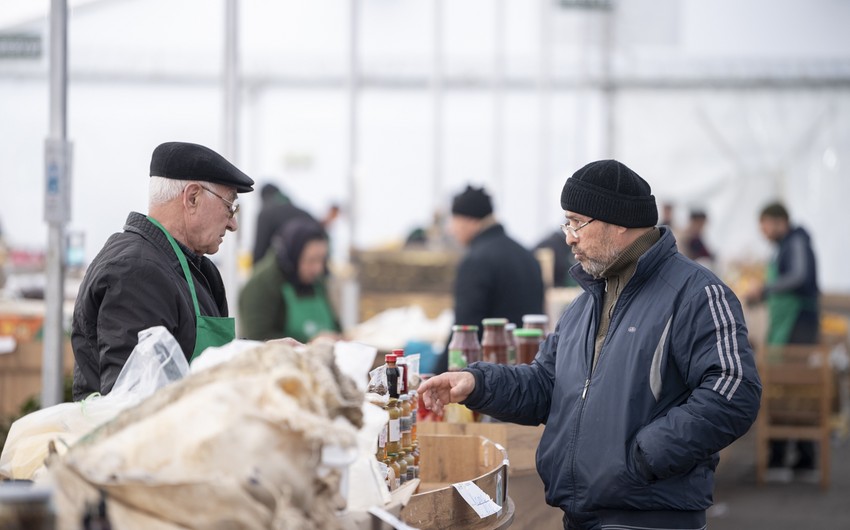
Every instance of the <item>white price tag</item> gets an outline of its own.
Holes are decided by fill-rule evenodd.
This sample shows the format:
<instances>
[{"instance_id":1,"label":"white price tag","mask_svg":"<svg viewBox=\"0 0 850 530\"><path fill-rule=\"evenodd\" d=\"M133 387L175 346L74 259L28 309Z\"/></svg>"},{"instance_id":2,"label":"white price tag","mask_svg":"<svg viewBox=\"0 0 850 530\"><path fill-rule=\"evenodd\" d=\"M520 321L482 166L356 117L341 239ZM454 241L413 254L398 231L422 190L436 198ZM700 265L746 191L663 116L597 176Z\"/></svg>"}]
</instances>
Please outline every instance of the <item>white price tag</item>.
<instances>
[{"instance_id":1,"label":"white price tag","mask_svg":"<svg viewBox=\"0 0 850 530\"><path fill-rule=\"evenodd\" d=\"M477 485L470 481L453 484L454 488L458 491L463 498L476 512L480 518L483 518L499 512L502 508L497 504L482 490Z\"/></svg>"}]
</instances>

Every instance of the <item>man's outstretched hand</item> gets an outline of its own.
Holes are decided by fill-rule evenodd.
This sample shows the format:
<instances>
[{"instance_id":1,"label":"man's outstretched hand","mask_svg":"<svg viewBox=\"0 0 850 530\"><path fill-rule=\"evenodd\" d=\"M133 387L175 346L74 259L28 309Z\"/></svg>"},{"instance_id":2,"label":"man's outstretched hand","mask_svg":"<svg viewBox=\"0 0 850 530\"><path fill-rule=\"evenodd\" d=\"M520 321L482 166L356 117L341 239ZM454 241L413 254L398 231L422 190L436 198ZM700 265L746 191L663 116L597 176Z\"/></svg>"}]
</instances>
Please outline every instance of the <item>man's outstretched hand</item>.
<instances>
[{"instance_id":1,"label":"man's outstretched hand","mask_svg":"<svg viewBox=\"0 0 850 530\"><path fill-rule=\"evenodd\" d=\"M418 389L418 393L422 396L425 406L436 414L441 415L446 404L462 402L471 394L475 387L475 378L471 373L464 371L448 372L430 378L421 384Z\"/></svg>"}]
</instances>

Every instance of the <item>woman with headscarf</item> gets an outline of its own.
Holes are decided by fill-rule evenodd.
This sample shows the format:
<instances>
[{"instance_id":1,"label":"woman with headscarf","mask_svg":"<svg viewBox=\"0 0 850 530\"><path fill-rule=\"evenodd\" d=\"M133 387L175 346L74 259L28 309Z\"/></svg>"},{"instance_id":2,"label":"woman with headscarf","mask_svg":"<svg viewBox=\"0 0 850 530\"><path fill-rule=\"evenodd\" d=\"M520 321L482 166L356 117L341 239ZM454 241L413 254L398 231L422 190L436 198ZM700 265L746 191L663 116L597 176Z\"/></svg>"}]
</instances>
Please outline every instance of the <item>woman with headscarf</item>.
<instances>
[{"instance_id":1,"label":"woman with headscarf","mask_svg":"<svg viewBox=\"0 0 850 530\"><path fill-rule=\"evenodd\" d=\"M251 277L241 291L239 301L239 322L242 339L266 340L283 337L291 337L303 343L308 342L320 334L335 334L339 332L340 326L328 298L324 282L328 252L328 240L326 232L317 222L309 219L294 219L278 230L266 255L255 266Z\"/></svg>"}]
</instances>

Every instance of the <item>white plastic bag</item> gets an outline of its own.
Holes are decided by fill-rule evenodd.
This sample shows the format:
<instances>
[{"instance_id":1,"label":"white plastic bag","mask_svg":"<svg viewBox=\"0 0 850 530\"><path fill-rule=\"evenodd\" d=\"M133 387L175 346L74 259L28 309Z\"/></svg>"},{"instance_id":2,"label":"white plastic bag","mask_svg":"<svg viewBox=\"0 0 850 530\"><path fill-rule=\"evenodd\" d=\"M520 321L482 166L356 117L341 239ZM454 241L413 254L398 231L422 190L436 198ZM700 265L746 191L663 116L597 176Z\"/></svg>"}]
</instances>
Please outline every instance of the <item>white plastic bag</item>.
<instances>
[{"instance_id":1,"label":"white plastic bag","mask_svg":"<svg viewBox=\"0 0 850 530\"><path fill-rule=\"evenodd\" d=\"M81 402L63 403L36 411L19 419L12 424L6 443L0 456L0 477L12 479L37 479L43 471L49 445L52 440L58 451L63 452L80 438L107 421L111 420L121 411L139 403L167 384L185 377L189 370L189 365L179 345L172 335L162 326L156 326L139 332L139 341L121 371L111 392L105 396L93 394Z\"/></svg>"}]
</instances>

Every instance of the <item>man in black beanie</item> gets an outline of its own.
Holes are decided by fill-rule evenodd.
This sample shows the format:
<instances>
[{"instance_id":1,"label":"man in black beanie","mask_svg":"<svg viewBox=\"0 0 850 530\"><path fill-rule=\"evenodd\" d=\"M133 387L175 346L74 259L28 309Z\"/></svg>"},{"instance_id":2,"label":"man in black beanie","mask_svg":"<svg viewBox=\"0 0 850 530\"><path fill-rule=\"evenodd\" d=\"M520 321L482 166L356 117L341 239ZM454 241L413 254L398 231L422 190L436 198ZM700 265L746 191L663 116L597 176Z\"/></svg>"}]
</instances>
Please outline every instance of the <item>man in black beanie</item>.
<instances>
[{"instance_id":1,"label":"man in black beanie","mask_svg":"<svg viewBox=\"0 0 850 530\"><path fill-rule=\"evenodd\" d=\"M484 189L468 186L465 190L453 198L450 232L467 251L458 268L454 290L455 324L479 326L479 336L483 329L482 320L489 317L505 318L521 327L523 314L538 314L543 312L544 289L540 267L534 255L507 235L502 225L494 218L491 198ZM466 366L462 358L450 358L448 350L438 359L436 371L440 373L449 369L458 370Z\"/></svg>"},{"instance_id":2,"label":"man in black beanie","mask_svg":"<svg viewBox=\"0 0 850 530\"><path fill-rule=\"evenodd\" d=\"M89 266L80 288L74 308L71 339L75 358L73 397L78 401L93 393L108 394L138 341L138 332L153 326L164 326L177 340L187 360L191 360L209 346L221 346L235 338L235 321L229 317L224 285L218 269L206 255L217 253L227 231L237 231L238 194L253 191L253 180L219 154L205 146L186 142L166 142L153 151L150 167L148 215L131 211L121 233L113 234Z\"/></svg>"},{"instance_id":3,"label":"man in black beanie","mask_svg":"<svg viewBox=\"0 0 850 530\"><path fill-rule=\"evenodd\" d=\"M584 292L568 307L530 365L509 366L476 363L461 371L441 375L424 382L418 390L428 408L439 411L446 403L457 402L501 420L530 425L546 424L537 452L537 467L545 486L546 502L564 510L564 528L597 530L602 528L705 529L707 508L712 504L713 476L721 450L750 429L759 409L761 388L740 303L730 289L711 272L678 253L673 236L666 227L657 227L657 208L648 182L617 160L602 160L585 165L566 181L560 198L566 221L561 227L578 263L570 271Z\"/></svg>"}]
</instances>

